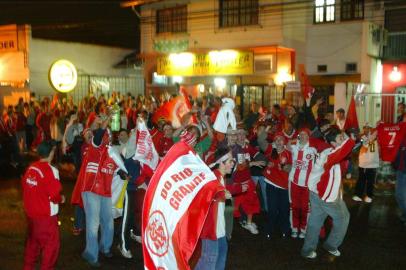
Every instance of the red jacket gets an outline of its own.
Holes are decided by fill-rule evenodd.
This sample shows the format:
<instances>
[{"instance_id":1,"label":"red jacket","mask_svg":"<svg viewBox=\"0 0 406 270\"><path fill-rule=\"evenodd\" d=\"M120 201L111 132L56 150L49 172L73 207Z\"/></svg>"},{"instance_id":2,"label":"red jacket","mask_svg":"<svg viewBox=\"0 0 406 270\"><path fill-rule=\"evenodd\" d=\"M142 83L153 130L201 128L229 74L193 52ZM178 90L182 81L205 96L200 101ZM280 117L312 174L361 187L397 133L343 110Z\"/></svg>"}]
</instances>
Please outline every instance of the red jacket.
<instances>
[{"instance_id":1,"label":"red jacket","mask_svg":"<svg viewBox=\"0 0 406 270\"><path fill-rule=\"evenodd\" d=\"M225 199L225 193L223 192L219 192L216 196L209 209L209 211L203 227L201 233L200 238L205 239L215 240L218 239L216 232L217 232L218 219L218 215L219 203L224 203ZM217 177L220 186L221 184L221 180L223 177L218 170L213 170L214 173Z\"/></svg>"},{"instance_id":2,"label":"red jacket","mask_svg":"<svg viewBox=\"0 0 406 270\"><path fill-rule=\"evenodd\" d=\"M27 216L32 218L39 217L56 215L58 212L58 205L61 201L60 193L62 189L61 182L60 184L58 170L47 162L37 161L30 165L30 166L26 171L22 179L22 185L24 208Z\"/></svg>"},{"instance_id":3,"label":"red jacket","mask_svg":"<svg viewBox=\"0 0 406 270\"><path fill-rule=\"evenodd\" d=\"M292 165L292 156L290 152L286 149L280 153L276 159L272 158L271 154L272 152L272 146L270 145L265 153L268 158L270 162L268 164L264 169L263 174L265 178L265 181L276 186L284 189L288 189L288 183L289 173L283 170L282 167L284 165Z\"/></svg>"},{"instance_id":4,"label":"red jacket","mask_svg":"<svg viewBox=\"0 0 406 270\"><path fill-rule=\"evenodd\" d=\"M321 199L327 202L334 202L341 194L342 162L352 150L355 144L355 143L352 139L348 139L336 148L329 148L320 153L319 157L316 160L316 162L309 177L309 181L308 186L309 190L314 192L318 194Z\"/></svg>"},{"instance_id":5,"label":"red jacket","mask_svg":"<svg viewBox=\"0 0 406 270\"><path fill-rule=\"evenodd\" d=\"M98 147L92 143L88 145L87 152L83 158L77 181L74 188L72 195L71 203L82 206L83 202L82 203L81 192L92 192L101 196L107 197L111 197L111 186L114 173L118 168L115 162L108 154L108 147L106 144L102 144Z\"/></svg>"},{"instance_id":6,"label":"red jacket","mask_svg":"<svg viewBox=\"0 0 406 270\"><path fill-rule=\"evenodd\" d=\"M162 136L157 143L156 148L157 151L160 157L162 157L166 155L166 154L169 150L174 144L174 143L172 138L168 138L164 136Z\"/></svg>"}]
</instances>

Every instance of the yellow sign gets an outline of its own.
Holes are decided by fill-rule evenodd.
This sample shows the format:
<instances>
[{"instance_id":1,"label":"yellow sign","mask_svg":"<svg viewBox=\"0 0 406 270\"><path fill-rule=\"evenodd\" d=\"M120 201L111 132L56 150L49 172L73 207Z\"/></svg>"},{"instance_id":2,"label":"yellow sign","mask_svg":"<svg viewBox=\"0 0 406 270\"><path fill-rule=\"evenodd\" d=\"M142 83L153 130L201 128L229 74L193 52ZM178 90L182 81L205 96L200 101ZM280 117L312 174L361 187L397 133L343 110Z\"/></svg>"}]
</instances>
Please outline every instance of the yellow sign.
<instances>
[{"instance_id":1,"label":"yellow sign","mask_svg":"<svg viewBox=\"0 0 406 270\"><path fill-rule=\"evenodd\" d=\"M0 52L2 52L17 51L18 47L17 38L17 25L7 25L3 26L0 26Z\"/></svg>"},{"instance_id":2,"label":"yellow sign","mask_svg":"<svg viewBox=\"0 0 406 270\"><path fill-rule=\"evenodd\" d=\"M76 87L77 81L77 72L75 67L70 61L62 59L57 61L53 63L49 71L49 79L52 87L56 90L60 92L65 93L72 91Z\"/></svg>"},{"instance_id":3,"label":"yellow sign","mask_svg":"<svg viewBox=\"0 0 406 270\"><path fill-rule=\"evenodd\" d=\"M187 52L167 55L158 58L157 63L157 72L159 75L174 76L193 76L216 75L244 75L253 74L253 53L233 50L225 50L221 51L212 51L208 53L198 53L196 54Z\"/></svg>"}]
</instances>

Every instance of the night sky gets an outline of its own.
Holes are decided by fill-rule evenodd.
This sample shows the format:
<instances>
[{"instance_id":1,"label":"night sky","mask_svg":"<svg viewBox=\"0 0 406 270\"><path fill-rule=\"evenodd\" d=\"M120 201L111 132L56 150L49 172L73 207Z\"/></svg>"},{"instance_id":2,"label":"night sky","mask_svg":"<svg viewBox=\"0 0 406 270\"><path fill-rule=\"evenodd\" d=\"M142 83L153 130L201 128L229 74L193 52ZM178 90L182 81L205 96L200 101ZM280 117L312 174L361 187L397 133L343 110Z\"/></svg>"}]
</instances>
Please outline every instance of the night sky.
<instances>
[{"instance_id":1,"label":"night sky","mask_svg":"<svg viewBox=\"0 0 406 270\"><path fill-rule=\"evenodd\" d=\"M135 13L129 8L120 8L120 0L78 1L63 1L59 0L49 1L18 1L20 0L8 1L0 0L0 24L32 24L32 34L34 38L40 38L80 42L129 48L139 51L139 20Z\"/></svg>"}]
</instances>

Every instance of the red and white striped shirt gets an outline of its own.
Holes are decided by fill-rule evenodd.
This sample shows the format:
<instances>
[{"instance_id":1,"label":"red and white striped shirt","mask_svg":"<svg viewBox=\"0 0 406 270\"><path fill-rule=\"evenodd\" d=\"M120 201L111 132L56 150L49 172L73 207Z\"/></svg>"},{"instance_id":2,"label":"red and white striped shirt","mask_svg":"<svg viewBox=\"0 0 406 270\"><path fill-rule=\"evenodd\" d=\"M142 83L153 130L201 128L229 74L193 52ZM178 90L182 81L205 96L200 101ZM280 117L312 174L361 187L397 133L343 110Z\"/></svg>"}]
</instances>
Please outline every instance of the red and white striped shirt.
<instances>
[{"instance_id":1,"label":"red and white striped shirt","mask_svg":"<svg viewBox=\"0 0 406 270\"><path fill-rule=\"evenodd\" d=\"M327 202L332 202L336 201L338 197L342 195L340 191L342 175L341 170L340 162L344 160L352 150L355 144L354 140L347 138L341 145L336 148L329 148L320 153L320 156L317 158L313 168L310 174L308 184L309 190L318 194L319 198Z\"/></svg>"},{"instance_id":2,"label":"red and white striped shirt","mask_svg":"<svg viewBox=\"0 0 406 270\"><path fill-rule=\"evenodd\" d=\"M292 168L289 174L289 181L290 181L302 187L307 187L310 174L312 170L314 161L316 157L318 151L308 143L302 147L298 144L291 146L292 160Z\"/></svg>"}]
</instances>

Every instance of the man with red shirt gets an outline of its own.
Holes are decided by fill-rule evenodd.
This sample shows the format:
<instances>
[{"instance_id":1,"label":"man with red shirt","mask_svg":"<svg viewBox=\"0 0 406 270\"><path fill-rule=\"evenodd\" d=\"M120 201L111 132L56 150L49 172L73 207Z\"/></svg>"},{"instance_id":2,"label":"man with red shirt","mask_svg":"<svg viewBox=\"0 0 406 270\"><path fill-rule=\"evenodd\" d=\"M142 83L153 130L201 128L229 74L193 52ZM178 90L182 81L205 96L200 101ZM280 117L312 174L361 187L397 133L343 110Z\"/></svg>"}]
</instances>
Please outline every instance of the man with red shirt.
<instances>
[{"instance_id":1,"label":"man with red shirt","mask_svg":"<svg viewBox=\"0 0 406 270\"><path fill-rule=\"evenodd\" d=\"M289 221L289 208L288 185L289 172L292 164L292 155L286 148L286 140L282 132L275 133L275 135L273 144L268 144L264 152L269 161L263 172L266 184L266 195L268 207L268 215L267 238L270 239L278 224L282 233L282 237L286 237L290 230Z\"/></svg>"},{"instance_id":2,"label":"man with red shirt","mask_svg":"<svg viewBox=\"0 0 406 270\"><path fill-rule=\"evenodd\" d=\"M317 152L316 148L309 144L310 130L305 128L299 129L299 135L298 142L291 146L292 158L292 169L289 174L289 188L290 210L291 226L292 230L291 235L293 239L298 237L303 239L305 237L307 222L309 211L309 199L308 182L309 178Z\"/></svg>"},{"instance_id":3,"label":"man with red shirt","mask_svg":"<svg viewBox=\"0 0 406 270\"><path fill-rule=\"evenodd\" d=\"M221 270L225 269L228 249L228 246L226 238L226 223L224 214L225 208L225 199L231 199L231 195L225 188L225 182L224 178L226 174L230 174L235 164L232 154L229 148L221 148L216 151L215 156L216 161L213 165L213 171L217 178L219 187L224 188L224 192L219 192L214 199L211 205L200 236L202 240L202 247L201 256L194 270L216 269Z\"/></svg>"},{"instance_id":4,"label":"man with red shirt","mask_svg":"<svg viewBox=\"0 0 406 270\"><path fill-rule=\"evenodd\" d=\"M111 138L110 132L107 128L110 116L102 122L101 128L95 130L92 143L89 145L87 153L84 157L77 181L72 196L72 204L83 204L86 216L86 247L81 256L93 267L101 266L98 260L99 250L106 258L111 258L112 254L110 249L113 241L114 228L113 223L111 192L112 179L114 174L118 173L123 180L126 177L125 172L120 170L116 160L112 154L113 149L110 148ZM98 236L99 226L101 230L101 238L98 242Z\"/></svg>"},{"instance_id":5,"label":"man with red shirt","mask_svg":"<svg viewBox=\"0 0 406 270\"><path fill-rule=\"evenodd\" d=\"M65 199L60 193L62 189L59 179L59 173L57 169L50 164L54 156L56 144L52 141L44 141L38 147L38 153L42 159L30 165L22 179L22 185L24 208L27 217L28 227L28 238L26 242L24 258L24 270L33 270L41 253L42 252L41 269L54 269L58 256L60 244L58 222L57 216L59 203L64 203Z\"/></svg>"}]
</instances>

